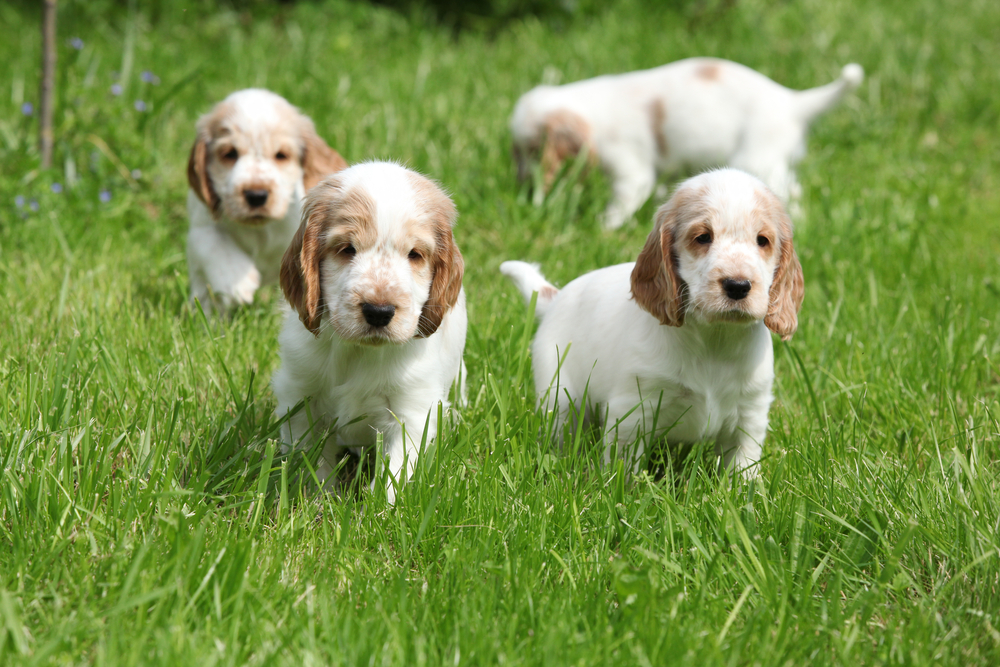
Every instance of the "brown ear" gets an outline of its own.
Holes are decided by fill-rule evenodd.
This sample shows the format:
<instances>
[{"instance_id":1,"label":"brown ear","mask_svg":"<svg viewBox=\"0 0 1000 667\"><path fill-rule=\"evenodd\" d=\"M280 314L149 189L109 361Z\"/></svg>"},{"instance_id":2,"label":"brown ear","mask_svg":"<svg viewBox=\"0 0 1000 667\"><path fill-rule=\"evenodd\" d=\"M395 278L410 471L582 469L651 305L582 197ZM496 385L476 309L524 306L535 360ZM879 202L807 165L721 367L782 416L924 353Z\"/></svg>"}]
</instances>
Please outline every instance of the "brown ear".
<instances>
[{"instance_id":1,"label":"brown ear","mask_svg":"<svg viewBox=\"0 0 1000 667\"><path fill-rule=\"evenodd\" d=\"M187 173L189 184L191 188L199 198L209 209L214 215L217 211L220 203L220 199L215 192L207 172L207 140L200 134L193 144L189 158Z\"/></svg>"},{"instance_id":2,"label":"brown ear","mask_svg":"<svg viewBox=\"0 0 1000 667\"><path fill-rule=\"evenodd\" d=\"M303 117L303 129L302 134L304 143L303 156L303 175L304 187L307 192L329 175L347 168L348 164L337 151L329 147L317 133L311 120Z\"/></svg>"},{"instance_id":3,"label":"brown ear","mask_svg":"<svg viewBox=\"0 0 1000 667\"><path fill-rule=\"evenodd\" d=\"M280 285L288 303L297 311L304 326L317 337L319 333L323 308L320 274L320 262L323 252L323 232L326 227L327 208L317 205L320 196L307 198L303 211L302 222L283 257L280 272Z\"/></svg>"},{"instance_id":4,"label":"brown ear","mask_svg":"<svg viewBox=\"0 0 1000 667\"><path fill-rule=\"evenodd\" d=\"M686 286L678 274L673 249L675 227L680 204L676 196L662 206L656 214L654 227L637 259L631 275L631 288L633 297L638 305L658 319L663 325L683 326L685 313Z\"/></svg>"},{"instance_id":5,"label":"brown ear","mask_svg":"<svg viewBox=\"0 0 1000 667\"><path fill-rule=\"evenodd\" d=\"M793 246L791 225L786 215L782 213L782 219L779 225L781 233L780 258L769 293L769 301L768 312L764 321L766 326L784 341L789 340L797 329L797 316L804 298L804 279L801 265Z\"/></svg>"},{"instance_id":6,"label":"brown ear","mask_svg":"<svg viewBox=\"0 0 1000 667\"><path fill-rule=\"evenodd\" d=\"M451 200L438 190L435 199L437 225L436 234L436 246L432 261L433 278L428 298L422 309L415 338L425 338L435 333L441 323L446 312L457 303L461 291L464 272L464 260L453 237L452 229L457 213Z\"/></svg>"}]
</instances>

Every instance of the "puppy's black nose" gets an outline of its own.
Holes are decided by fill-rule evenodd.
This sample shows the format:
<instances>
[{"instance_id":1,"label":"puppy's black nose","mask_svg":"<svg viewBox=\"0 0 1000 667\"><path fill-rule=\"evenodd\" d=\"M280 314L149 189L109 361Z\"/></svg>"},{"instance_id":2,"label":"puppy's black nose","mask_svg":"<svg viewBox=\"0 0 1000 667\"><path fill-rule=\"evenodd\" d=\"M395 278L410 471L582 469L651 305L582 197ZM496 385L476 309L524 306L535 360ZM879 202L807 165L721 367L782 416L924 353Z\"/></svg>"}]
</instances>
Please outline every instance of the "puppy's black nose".
<instances>
[{"instance_id":1,"label":"puppy's black nose","mask_svg":"<svg viewBox=\"0 0 1000 667\"><path fill-rule=\"evenodd\" d=\"M745 298L751 289L751 283L747 280L722 279L722 285L723 289L729 298L735 300L741 300Z\"/></svg>"},{"instance_id":2,"label":"puppy's black nose","mask_svg":"<svg viewBox=\"0 0 1000 667\"><path fill-rule=\"evenodd\" d=\"M268 190L252 189L244 190L244 196L249 206L256 208L264 205L267 201L269 194Z\"/></svg>"},{"instance_id":3,"label":"puppy's black nose","mask_svg":"<svg viewBox=\"0 0 1000 667\"><path fill-rule=\"evenodd\" d=\"M361 307L362 313L367 323L375 327L383 327L389 324L393 317L395 312L395 306L386 304L376 304L364 303Z\"/></svg>"}]
</instances>

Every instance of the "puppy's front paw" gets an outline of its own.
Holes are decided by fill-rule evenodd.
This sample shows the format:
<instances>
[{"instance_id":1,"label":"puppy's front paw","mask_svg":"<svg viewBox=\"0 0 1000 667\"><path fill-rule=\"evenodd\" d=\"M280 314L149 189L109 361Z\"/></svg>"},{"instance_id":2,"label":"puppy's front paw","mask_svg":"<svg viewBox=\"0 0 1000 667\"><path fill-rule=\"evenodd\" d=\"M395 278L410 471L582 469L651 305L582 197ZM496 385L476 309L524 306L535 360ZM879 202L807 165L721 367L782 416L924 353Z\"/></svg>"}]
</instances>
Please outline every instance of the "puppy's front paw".
<instances>
[{"instance_id":1,"label":"puppy's front paw","mask_svg":"<svg viewBox=\"0 0 1000 667\"><path fill-rule=\"evenodd\" d=\"M232 286L230 293L232 300L235 304L243 305L252 303L255 293L260 286L261 278L260 272L255 267L251 267L245 275Z\"/></svg>"}]
</instances>

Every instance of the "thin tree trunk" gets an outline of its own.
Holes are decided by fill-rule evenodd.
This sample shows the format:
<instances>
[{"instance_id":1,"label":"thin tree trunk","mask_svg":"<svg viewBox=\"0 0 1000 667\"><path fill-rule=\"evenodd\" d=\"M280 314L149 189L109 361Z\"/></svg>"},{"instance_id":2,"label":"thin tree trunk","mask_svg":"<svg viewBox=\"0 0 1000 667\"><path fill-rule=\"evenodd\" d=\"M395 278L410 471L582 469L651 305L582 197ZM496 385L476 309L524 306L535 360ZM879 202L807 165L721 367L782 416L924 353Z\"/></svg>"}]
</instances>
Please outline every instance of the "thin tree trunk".
<instances>
[{"instance_id":1,"label":"thin tree trunk","mask_svg":"<svg viewBox=\"0 0 1000 667\"><path fill-rule=\"evenodd\" d=\"M44 0L44 7L42 27L42 74L40 98L40 141L41 163L42 168L51 167L53 142L52 120L53 116L53 96L56 60L56 8L57 0Z\"/></svg>"}]
</instances>

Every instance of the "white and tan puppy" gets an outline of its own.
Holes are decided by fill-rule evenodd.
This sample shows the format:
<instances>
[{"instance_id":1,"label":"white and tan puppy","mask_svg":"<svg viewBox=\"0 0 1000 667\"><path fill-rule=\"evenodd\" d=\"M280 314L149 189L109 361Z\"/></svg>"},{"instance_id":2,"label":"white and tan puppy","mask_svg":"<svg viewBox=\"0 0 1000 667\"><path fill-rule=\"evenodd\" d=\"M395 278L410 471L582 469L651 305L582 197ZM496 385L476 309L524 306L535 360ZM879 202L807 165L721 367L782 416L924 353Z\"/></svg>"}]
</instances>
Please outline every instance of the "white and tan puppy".
<instances>
[{"instance_id":1,"label":"white and tan puppy","mask_svg":"<svg viewBox=\"0 0 1000 667\"><path fill-rule=\"evenodd\" d=\"M655 216L655 226L636 262L601 269L581 276L558 291L531 264L505 261L500 270L512 279L526 300L538 292L536 314L542 319L532 347L537 394L547 409L557 411L557 424L581 417L601 420L605 429L608 461L614 446L634 464L642 459L645 438L664 435L671 444L713 439L726 467L753 477L766 433L774 373L771 330L787 341L797 329L797 314L803 298L803 274L793 246L791 224L778 198L758 179L737 170L725 169L702 174L684 182Z\"/></svg>"},{"instance_id":2,"label":"white and tan puppy","mask_svg":"<svg viewBox=\"0 0 1000 667\"><path fill-rule=\"evenodd\" d=\"M190 221L187 248L191 296L200 302L206 313L252 302L257 288L276 281L283 254L299 225L302 200L308 190L325 176L347 167L345 160L318 136L311 120L278 95L262 89L247 89L231 94L197 122L197 134L188 163L188 208Z\"/></svg>"},{"instance_id":3,"label":"white and tan puppy","mask_svg":"<svg viewBox=\"0 0 1000 667\"><path fill-rule=\"evenodd\" d=\"M793 91L742 65L721 59L692 58L644 71L604 76L560 86L538 86L520 98L510 121L520 179L528 177L534 160L540 162L547 189L564 161L586 150L589 161L598 162L612 183L613 196L602 221L606 228L617 228L632 216L653 192L658 174L725 166L742 169L759 177L786 203L793 203L801 193L793 168L805 154L806 132L811 121L834 105L847 92L860 85L864 70L856 63L845 66L839 79L828 85L804 91Z\"/></svg>"},{"instance_id":4,"label":"white and tan puppy","mask_svg":"<svg viewBox=\"0 0 1000 667\"><path fill-rule=\"evenodd\" d=\"M383 436L384 459L390 474L387 497L394 502L397 487L412 475L425 427L428 439L436 435L437 404L447 405L451 384L464 378L463 354L468 323L462 282L464 263L451 231L458 213L449 197L432 181L392 162L367 162L346 169L320 183L306 196L301 225L283 259L280 282L291 308L280 336L281 366L273 378L279 418L305 398L309 405L285 423L283 441L292 447L337 427L324 446L319 473L322 482L330 475L345 448L361 449L375 445L378 432Z\"/></svg>"}]
</instances>

